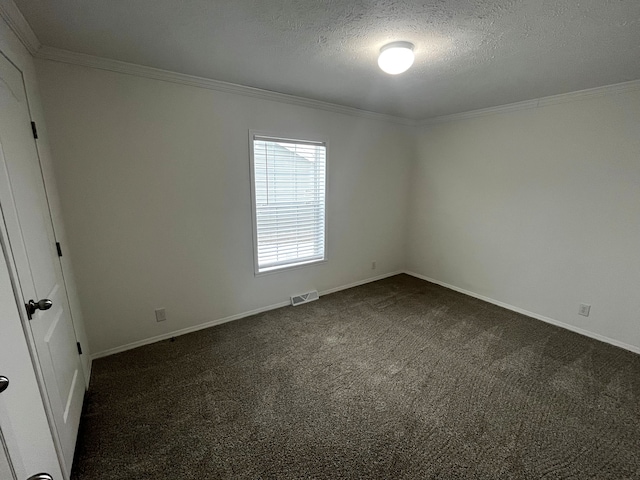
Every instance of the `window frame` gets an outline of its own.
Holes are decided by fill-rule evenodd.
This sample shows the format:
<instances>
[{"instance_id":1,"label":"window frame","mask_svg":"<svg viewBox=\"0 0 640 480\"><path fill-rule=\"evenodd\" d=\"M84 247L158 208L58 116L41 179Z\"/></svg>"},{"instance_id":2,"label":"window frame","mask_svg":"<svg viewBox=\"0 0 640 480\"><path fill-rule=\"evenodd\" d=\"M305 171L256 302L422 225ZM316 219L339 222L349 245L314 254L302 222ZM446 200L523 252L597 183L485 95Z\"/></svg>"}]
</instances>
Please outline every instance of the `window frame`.
<instances>
[{"instance_id":1,"label":"window frame","mask_svg":"<svg viewBox=\"0 0 640 480\"><path fill-rule=\"evenodd\" d=\"M249 129L249 136L250 189L251 193L252 226L253 238L254 276L259 276L268 275L321 264L328 262L327 234L328 224L327 220L328 202L327 194L328 190L329 164L329 143L327 139L316 135L281 135L271 132ZM264 138L270 140L305 144L322 145L325 147L324 211L323 222L323 239L324 245L323 258L272 267L265 270L260 271L258 259L257 203L256 203L254 145L254 141L256 137Z\"/></svg>"}]
</instances>

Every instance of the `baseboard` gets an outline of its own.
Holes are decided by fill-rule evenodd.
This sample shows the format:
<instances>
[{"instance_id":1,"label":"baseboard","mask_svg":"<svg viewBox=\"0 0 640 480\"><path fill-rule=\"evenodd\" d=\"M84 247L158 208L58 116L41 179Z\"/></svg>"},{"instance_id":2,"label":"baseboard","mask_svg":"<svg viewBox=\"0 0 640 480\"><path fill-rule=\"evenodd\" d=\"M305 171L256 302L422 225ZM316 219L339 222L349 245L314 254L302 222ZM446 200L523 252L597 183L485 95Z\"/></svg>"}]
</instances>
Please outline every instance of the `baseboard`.
<instances>
[{"instance_id":1,"label":"baseboard","mask_svg":"<svg viewBox=\"0 0 640 480\"><path fill-rule=\"evenodd\" d=\"M94 354L90 357L93 360L129 350L146 345L194 332L250 316L290 305L290 301L284 301L275 304L215 320L148 338L109 349ZM396 271L373 277L319 292L320 297L325 295L376 281L403 273L403 271Z\"/></svg>"},{"instance_id":2,"label":"baseboard","mask_svg":"<svg viewBox=\"0 0 640 480\"><path fill-rule=\"evenodd\" d=\"M116 347L99 352L92 355L93 360L129 350L168 339L197 331L257 314L289 305L289 301L285 302L281 302L257 309L218 319L193 326L173 331Z\"/></svg>"},{"instance_id":3,"label":"baseboard","mask_svg":"<svg viewBox=\"0 0 640 480\"><path fill-rule=\"evenodd\" d=\"M86 390L88 390L90 385L93 362L93 358L95 358L91 355L89 355L88 362L87 361L85 380L85 386ZM84 367L83 369L83 374L84 372Z\"/></svg>"},{"instance_id":4,"label":"baseboard","mask_svg":"<svg viewBox=\"0 0 640 480\"><path fill-rule=\"evenodd\" d=\"M370 277L366 279L341 286L325 290L319 293L321 296L333 293L358 286L377 281L394 276L404 273L406 273L402 270L392 272L373 277Z\"/></svg>"},{"instance_id":5,"label":"baseboard","mask_svg":"<svg viewBox=\"0 0 640 480\"><path fill-rule=\"evenodd\" d=\"M515 306L484 296L440 281L414 272L405 270L403 273L441 286L455 291L484 301L507 309L530 317L565 329L592 338L624 349L632 352L640 354L640 347L628 344L584 329L562 322L552 318L537 314Z\"/></svg>"}]
</instances>

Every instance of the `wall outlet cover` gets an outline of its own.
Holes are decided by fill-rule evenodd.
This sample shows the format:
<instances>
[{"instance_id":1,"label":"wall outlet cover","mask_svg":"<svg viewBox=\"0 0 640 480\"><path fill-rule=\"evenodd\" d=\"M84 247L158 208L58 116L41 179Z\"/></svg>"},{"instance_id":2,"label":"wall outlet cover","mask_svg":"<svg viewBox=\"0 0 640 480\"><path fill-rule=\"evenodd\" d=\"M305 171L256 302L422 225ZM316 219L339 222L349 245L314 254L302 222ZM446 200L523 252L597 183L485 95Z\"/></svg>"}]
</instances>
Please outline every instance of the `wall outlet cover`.
<instances>
[{"instance_id":1,"label":"wall outlet cover","mask_svg":"<svg viewBox=\"0 0 640 480\"><path fill-rule=\"evenodd\" d=\"M155 310L156 321L159 322L165 321L167 319L166 315L166 311L164 308L160 308Z\"/></svg>"},{"instance_id":2,"label":"wall outlet cover","mask_svg":"<svg viewBox=\"0 0 640 480\"><path fill-rule=\"evenodd\" d=\"M591 306L587 304L580 304L578 313L583 316L588 317L589 315Z\"/></svg>"}]
</instances>

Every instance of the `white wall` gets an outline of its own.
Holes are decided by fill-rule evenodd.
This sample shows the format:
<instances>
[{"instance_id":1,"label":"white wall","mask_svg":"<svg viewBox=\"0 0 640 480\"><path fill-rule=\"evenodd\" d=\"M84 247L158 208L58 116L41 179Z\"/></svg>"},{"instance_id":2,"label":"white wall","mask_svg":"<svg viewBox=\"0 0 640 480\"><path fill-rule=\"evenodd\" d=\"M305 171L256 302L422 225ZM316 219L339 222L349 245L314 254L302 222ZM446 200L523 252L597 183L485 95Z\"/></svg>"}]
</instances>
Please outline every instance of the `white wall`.
<instances>
[{"instance_id":1,"label":"white wall","mask_svg":"<svg viewBox=\"0 0 640 480\"><path fill-rule=\"evenodd\" d=\"M321 291L403 269L534 314L631 348L640 349L639 304L635 290L640 283L640 145L640 90L615 93L414 129L384 122L44 60L36 60L48 123L52 131L56 174L83 298L92 348L97 353L285 301L290 294L314 288ZM253 274L248 146L248 129L298 136L319 135L329 139L328 264L256 278ZM152 310L165 306L170 320L157 324ZM592 304L591 317L577 316L578 303Z\"/></svg>"},{"instance_id":2,"label":"white wall","mask_svg":"<svg viewBox=\"0 0 640 480\"><path fill-rule=\"evenodd\" d=\"M452 286L508 304L638 349L640 344L640 90L631 91L536 108L457 121L420 129L417 141L417 159L413 170L407 260L409 270ZM591 315L587 318L577 315L579 303L592 304Z\"/></svg>"},{"instance_id":3,"label":"white wall","mask_svg":"<svg viewBox=\"0 0 640 480\"><path fill-rule=\"evenodd\" d=\"M413 149L412 129L399 125L231 94L44 60L36 60L52 144L64 215L70 231L70 241L92 349L98 353L134 342L286 301L289 295L313 289L321 291L403 269L409 170ZM248 129L255 129L290 136L321 136L329 140L327 216L328 222L328 263L255 278L253 263ZM166 307L168 320L158 324L154 318L154 308ZM377 261L377 270L371 270L371 261Z\"/></svg>"}]
</instances>

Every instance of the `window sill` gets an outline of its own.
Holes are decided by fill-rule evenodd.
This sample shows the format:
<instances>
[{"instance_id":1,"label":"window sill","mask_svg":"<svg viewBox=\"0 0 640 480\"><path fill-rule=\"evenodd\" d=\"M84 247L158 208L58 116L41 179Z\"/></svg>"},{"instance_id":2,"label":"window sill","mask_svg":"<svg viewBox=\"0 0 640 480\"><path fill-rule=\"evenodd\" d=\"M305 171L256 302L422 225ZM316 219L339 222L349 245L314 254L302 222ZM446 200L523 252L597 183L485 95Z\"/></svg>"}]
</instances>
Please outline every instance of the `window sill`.
<instances>
[{"instance_id":1,"label":"window sill","mask_svg":"<svg viewBox=\"0 0 640 480\"><path fill-rule=\"evenodd\" d=\"M278 273L282 273L287 271L294 270L306 267L320 264L327 263L326 256L324 259L320 259L288 265L280 266L273 267L264 269L260 271L255 271L255 275L256 277Z\"/></svg>"}]
</instances>

